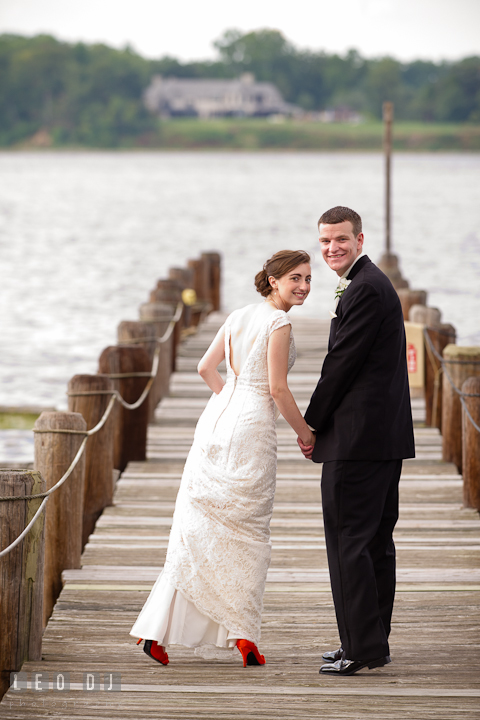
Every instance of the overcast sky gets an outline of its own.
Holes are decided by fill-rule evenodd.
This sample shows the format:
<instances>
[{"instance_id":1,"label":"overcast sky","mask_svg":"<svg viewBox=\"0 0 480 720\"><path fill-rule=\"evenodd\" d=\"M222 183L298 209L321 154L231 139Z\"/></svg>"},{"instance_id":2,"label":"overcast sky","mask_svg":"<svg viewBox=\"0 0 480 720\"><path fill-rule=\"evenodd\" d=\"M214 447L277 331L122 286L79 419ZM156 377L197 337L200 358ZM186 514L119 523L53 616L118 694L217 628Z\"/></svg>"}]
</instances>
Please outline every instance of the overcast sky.
<instances>
[{"instance_id":1,"label":"overcast sky","mask_svg":"<svg viewBox=\"0 0 480 720\"><path fill-rule=\"evenodd\" d=\"M297 48L344 54L349 48L355 48L365 57L393 56L401 60L423 59L454 60L473 54L480 55L480 0L296 0L292 2L273 0L241 0L237 3L225 0L59 0L0 0L0 32L32 35L44 32L66 41L103 42L116 48L129 44L142 55L153 58L169 55L185 60L214 58L216 54L212 44L226 29L237 28L245 32L262 28L278 28Z\"/></svg>"}]
</instances>

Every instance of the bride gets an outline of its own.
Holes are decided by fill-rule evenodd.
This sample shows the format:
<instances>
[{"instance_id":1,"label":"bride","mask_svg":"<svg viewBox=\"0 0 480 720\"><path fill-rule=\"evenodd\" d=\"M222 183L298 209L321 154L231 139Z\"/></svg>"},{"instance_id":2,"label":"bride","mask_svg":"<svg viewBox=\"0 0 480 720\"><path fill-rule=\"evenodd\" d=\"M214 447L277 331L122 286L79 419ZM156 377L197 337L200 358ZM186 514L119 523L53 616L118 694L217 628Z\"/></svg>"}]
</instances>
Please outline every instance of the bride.
<instances>
[{"instance_id":1,"label":"bride","mask_svg":"<svg viewBox=\"0 0 480 720\"><path fill-rule=\"evenodd\" d=\"M306 446L314 444L314 436L302 416L288 387L287 374L293 365L296 355L288 312L292 306L303 304L310 291L311 272L309 256L305 251L284 251L274 254L255 277L255 286L266 301L233 311L198 365L198 372L214 393L197 424L193 444L186 462L177 499L164 567L130 633L144 642L145 653L165 666L169 662L165 647L174 643L198 649L207 645L232 650L237 647L243 655L243 666L266 663L258 651L264 590L271 554L270 528L276 480L277 450L276 427L277 408ZM225 383L217 368L224 358L227 370Z\"/></svg>"}]
</instances>

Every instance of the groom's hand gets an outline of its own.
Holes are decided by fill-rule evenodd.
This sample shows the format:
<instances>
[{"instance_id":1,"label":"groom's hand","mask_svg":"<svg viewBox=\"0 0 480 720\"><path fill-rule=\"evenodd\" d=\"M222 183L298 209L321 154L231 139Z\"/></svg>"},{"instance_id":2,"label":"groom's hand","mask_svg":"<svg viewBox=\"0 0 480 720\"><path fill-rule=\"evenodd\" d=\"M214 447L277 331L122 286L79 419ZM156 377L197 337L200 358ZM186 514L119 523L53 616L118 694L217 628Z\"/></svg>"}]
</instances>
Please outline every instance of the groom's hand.
<instances>
[{"instance_id":1,"label":"groom's hand","mask_svg":"<svg viewBox=\"0 0 480 720\"><path fill-rule=\"evenodd\" d=\"M302 441L300 437L297 437L297 443L305 458L311 460L313 455L314 445L305 445Z\"/></svg>"}]
</instances>

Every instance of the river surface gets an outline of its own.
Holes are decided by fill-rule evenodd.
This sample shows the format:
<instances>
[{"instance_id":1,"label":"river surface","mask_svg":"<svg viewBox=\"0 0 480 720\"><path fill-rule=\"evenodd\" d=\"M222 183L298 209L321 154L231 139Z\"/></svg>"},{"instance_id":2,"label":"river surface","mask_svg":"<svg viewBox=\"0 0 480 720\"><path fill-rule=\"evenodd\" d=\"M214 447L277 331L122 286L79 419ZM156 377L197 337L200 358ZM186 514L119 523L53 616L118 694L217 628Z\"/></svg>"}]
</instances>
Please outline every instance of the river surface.
<instances>
[{"instance_id":1,"label":"river surface","mask_svg":"<svg viewBox=\"0 0 480 720\"><path fill-rule=\"evenodd\" d=\"M381 154L273 153L66 152L4 153L0 154L1 346L0 405L66 407L66 383L76 373L96 373L99 354L105 347L116 342L116 327L121 320L138 320L138 306L148 300L149 292L171 266L181 266L204 250L219 250L223 257L222 304L227 312L260 298L253 289L253 277L272 253L283 248L308 250L313 256L313 290L303 308L291 311L328 319L337 278L320 257L316 221L323 210L338 204L351 206L363 216L366 252L374 262L382 255L384 240L384 195L383 162ZM412 287L428 291L428 305L440 308L443 322L451 322L457 329L459 345L480 345L480 155L442 154L401 154L393 161L393 250L400 256L402 273Z\"/></svg>"}]
</instances>

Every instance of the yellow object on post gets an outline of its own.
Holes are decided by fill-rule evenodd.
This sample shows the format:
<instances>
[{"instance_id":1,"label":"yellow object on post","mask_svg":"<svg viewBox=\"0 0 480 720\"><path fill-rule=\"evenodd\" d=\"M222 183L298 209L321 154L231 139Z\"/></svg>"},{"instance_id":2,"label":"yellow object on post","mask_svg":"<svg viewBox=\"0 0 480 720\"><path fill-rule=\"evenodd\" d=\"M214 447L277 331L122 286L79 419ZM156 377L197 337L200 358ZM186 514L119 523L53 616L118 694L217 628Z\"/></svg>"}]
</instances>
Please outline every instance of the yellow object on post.
<instances>
[{"instance_id":1,"label":"yellow object on post","mask_svg":"<svg viewBox=\"0 0 480 720\"><path fill-rule=\"evenodd\" d=\"M405 321L406 343L407 363L409 382L410 388L418 388L423 389L425 386L425 363L424 340L424 324Z\"/></svg>"},{"instance_id":2,"label":"yellow object on post","mask_svg":"<svg viewBox=\"0 0 480 720\"><path fill-rule=\"evenodd\" d=\"M182 299L183 303L187 306L191 306L197 303L197 295L194 289L190 288L185 288L182 292Z\"/></svg>"}]
</instances>

